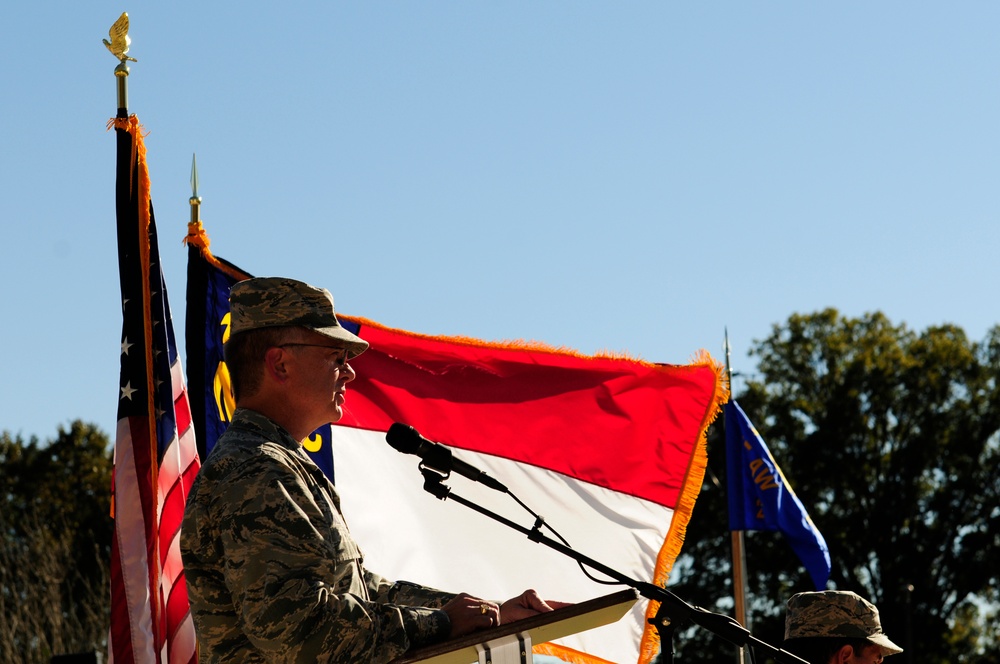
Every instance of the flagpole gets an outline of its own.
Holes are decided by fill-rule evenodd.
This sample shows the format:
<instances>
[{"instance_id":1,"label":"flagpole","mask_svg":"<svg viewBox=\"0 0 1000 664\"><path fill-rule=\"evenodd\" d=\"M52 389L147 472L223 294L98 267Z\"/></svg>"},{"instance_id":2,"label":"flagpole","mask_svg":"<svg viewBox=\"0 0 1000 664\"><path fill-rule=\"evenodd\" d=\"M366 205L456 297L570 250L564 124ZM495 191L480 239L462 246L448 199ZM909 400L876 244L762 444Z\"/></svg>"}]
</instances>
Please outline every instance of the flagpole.
<instances>
[{"instance_id":1,"label":"flagpole","mask_svg":"<svg viewBox=\"0 0 1000 664\"><path fill-rule=\"evenodd\" d=\"M130 72L129 68L123 60L114 70L117 83L117 97L118 117L122 118L127 117L128 98L127 89L127 78Z\"/></svg>"},{"instance_id":2,"label":"flagpole","mask_svg":"<svg viewBox=\"0 0 1000 664\"><path fill-rule=\"evenodd\" d=\"M192 160L191 181L192 191L192 195L189 201L191 209L190 224L200 224L200 205L202 200L198 193L198 177L196 163L196 155L193 153Z\"/></svg>"},{"instance_id":3,"label":"flagpole","mask_svg":"<svg viewBox=\"0 0 1000 664\"><path fill-rule=\"evenodd\" d=\"M747 629L750 630L750 625L746 609L746 566L744 546L744 532L740 530L731 530L733 580L735 615L736 620ZM731 349L728 337L728 329L725 328L725 345L726 371L730 389L730 400L732 400L733 389L731 361ZM738 650L738 662L744 663L745 649L741 647Z\"/></svg>"}]
</instances>

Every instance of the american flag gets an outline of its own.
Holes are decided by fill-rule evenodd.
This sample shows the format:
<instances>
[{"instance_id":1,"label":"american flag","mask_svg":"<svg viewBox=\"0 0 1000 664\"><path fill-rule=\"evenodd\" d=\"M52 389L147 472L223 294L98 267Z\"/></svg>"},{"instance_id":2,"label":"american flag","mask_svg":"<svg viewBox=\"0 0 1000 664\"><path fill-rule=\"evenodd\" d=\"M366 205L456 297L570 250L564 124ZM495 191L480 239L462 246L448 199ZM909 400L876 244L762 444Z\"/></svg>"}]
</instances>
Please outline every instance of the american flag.
<instances>
[{"instance_id":1,"label":"american flag","mask_svg":"<svg viewBox=\"0 0 1000 664\"><path fill-rule=\"evenodd\" d=\"M149 176L141 128L135 115L112 120L117 136L117 169L116 200L123 323L113 488L114 534L111 569L111 623L109 643L110 660L116 664L158 662L184 664L197 661L197 650L179 549L180 527L188 491L200 467L180 360L177 353L166 290L160 267L155 225L149 190Z\"/></svg>"}]
</instances>

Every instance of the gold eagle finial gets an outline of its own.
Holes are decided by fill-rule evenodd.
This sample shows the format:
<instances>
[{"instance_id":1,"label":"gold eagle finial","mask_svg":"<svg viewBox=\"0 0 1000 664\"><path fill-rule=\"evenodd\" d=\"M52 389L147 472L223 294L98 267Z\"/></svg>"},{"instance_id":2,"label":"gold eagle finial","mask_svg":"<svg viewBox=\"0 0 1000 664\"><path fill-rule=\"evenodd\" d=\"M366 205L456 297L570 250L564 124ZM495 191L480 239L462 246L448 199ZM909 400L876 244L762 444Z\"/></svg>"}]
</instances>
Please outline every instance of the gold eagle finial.
<instances>
[{"instance_id":1,"label":"gold eagle finial","mask_svg":"<svg viewBox=\"0 0 1000 664\"><path fill-rule=\"evenodd\" d=\"M124 64L127 61L131 61L136 62L136 59L126 55L129 49L130 43L130 39L128 35L129 21L127 12L123 12L109 30L110 42L106 39L101 40L110 52Z\"/></svg>"}]
</instances>

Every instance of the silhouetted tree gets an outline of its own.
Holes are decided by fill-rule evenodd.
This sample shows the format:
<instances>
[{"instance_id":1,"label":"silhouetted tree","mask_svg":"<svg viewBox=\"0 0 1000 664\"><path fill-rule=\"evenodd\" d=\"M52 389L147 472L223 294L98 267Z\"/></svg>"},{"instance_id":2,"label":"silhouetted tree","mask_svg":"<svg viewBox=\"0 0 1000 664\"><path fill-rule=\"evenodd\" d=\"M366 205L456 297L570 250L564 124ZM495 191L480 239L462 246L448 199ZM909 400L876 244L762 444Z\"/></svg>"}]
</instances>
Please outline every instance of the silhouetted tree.
<instances>
[{"instance_id":1,"label":"silhouetted tree","mask_svg":"<svg viewBox=\"0 0 1000 664\"><path fill-rule=\"evenodd\" d=\"M833 565L830 587L856 591L879 605L885 630L909 652L893 658L897 663L994 662L1000 643L996 622L1000 541L1000 327L993 328L983 342L970 342L962 330L952 325L934 326L919 334L892 324L880 312L849 320L831 309L810 315L793 315L751 350L760 361L754 378L737 398L768 444L780 467L829 544ZM708 480L695 508L682 557L674 571L672 590L690 602L732 615L731 545L727 522L723 426L721 417L710 433ZM757 637L779 645L783 635L784 601L795 592L816 589L780 533L746 532L746 551L752 631ZM714 662L733 648L698 629L688 629L675 640L678 661Z\"/></svg>"},{"instance_id":2,"label":"silhouetted tree","mask_svg":"<svg viewBox=\"0 0 1000 664\"><path fill-rule=\"evenodd\" d=\"M34 437L27 441L4 432L0 436L0 617L0 662L47 662L55 654L104 650L109 622L109 586L108 575L112 526L109 513L112 460L107 435L90 425L75 420L67 430L60 427L56 439L43 446Z\"/></svg>"}]
</instances>

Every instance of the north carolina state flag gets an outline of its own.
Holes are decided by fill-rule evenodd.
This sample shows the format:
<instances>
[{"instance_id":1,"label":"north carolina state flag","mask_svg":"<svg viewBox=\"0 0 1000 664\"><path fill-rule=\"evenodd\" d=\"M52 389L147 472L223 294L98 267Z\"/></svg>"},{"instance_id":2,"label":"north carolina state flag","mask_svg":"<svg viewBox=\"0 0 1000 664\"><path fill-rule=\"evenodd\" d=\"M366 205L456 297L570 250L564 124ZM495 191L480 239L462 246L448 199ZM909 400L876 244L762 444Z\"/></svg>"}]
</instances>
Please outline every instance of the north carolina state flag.
<instances>
[{"instance_id":1,"label":"north carolina state flag","mask_svg":"<svg viewBox=\"0 0 1000 664\"><path fill-rule=\"evenodd\" d=\"M372 348L351 363L359 375L348 387L345 417L332 429L337 485L348 524L364 552L366 567L385 576L502 601L532 587L547 599L582 601L620 590L590 580L573 560L453 500L441 500L424 491L418 457L397 452L385 442L385 433L395 421L412 426L427 438L453 448L455 456L496 478L579 552L631 578L663 585L679 551L690 513L701 486L705 465L705 432L728 395L719 364L704 354L687 366L663 365L609 356L587 356L530 343L488 343L466 338L431 337L388 328L366 320L344 316L341 322L370 343ZM655 632L645 622L656 610L643 599L622 621L534 649L573 662L649 662L659 650ZM529 529L536 519L509 496L454 474L445 483L453 492Z\"/></svg>"}]
</instances>

